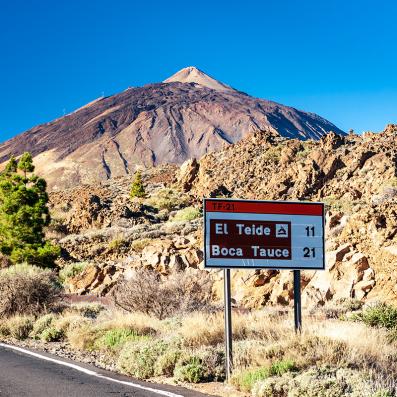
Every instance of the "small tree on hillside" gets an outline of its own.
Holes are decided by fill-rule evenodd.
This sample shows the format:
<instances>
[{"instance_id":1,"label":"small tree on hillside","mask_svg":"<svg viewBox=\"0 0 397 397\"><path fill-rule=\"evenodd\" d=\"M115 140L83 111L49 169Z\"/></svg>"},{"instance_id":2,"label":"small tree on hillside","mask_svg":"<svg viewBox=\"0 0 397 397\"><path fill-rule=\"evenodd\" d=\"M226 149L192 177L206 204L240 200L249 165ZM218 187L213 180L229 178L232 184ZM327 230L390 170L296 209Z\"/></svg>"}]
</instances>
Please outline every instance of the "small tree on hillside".
<instances>
[{"instance_id":1,"label":"small tree on hillside","mask_svg":"<svg viewBox=\"0 0 397 397\"><path fill-rule=\"evenodd\" d=\"M44 229L50 222L50 217L47 205L48 199L45 180L33 174L34 168L31 153L24 153L18 161L12 156L4 170L0 175L0 252L8 257L15 263L25 262L44 267L54 267L54 260L60 255L60 249L45 240Z\"/></svg>"},{"instance_id":2,"label":"small tree on hillside","mask_svg":"<svg viewBox=\"0 0 397 397\"><path fill-rule=\"evenodd\" d=\"M131 186L130 195L131 198L136 198L134 197L142 198L146 196L146 195L142 179L142 175L140 170L135 173L135 177L133 182Z\"/></svg>"}]
</instances>

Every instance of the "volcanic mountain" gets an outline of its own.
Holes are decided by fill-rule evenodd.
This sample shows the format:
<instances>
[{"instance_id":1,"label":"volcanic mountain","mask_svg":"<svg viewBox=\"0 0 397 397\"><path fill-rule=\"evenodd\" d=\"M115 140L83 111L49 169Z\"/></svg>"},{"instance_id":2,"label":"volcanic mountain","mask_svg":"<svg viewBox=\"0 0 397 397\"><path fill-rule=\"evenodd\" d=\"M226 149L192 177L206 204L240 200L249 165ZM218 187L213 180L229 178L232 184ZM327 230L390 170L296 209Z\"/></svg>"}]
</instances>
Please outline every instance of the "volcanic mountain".
<instances>
[{"instance_id":1,"label":"volcanic mountain","mask_svg":"<svg viewBox=\"0 0 397 397\"><path fill-rule=\"evenodd\" d=\"M130 88L118 94L107 97L102 97L71 113L48 123L37 126L11 139L0 145L0 163L5 162L12 154L17 156L28 150L33 154L38 173L46 177L51 189L65 188L82 183L90 183L130 174L139 166L150 166L166 163L183 163L187 158L199 157L208 152L219 150L225 145L235 143L252 132L265 130L286 137L304 139L318 139L329 131L344 134L335 125L315 114L305 112L270 101L254 98L210 77L195 67L183 69L161 83L151 84L135 88Z\"/></svg>"}]
</instances>

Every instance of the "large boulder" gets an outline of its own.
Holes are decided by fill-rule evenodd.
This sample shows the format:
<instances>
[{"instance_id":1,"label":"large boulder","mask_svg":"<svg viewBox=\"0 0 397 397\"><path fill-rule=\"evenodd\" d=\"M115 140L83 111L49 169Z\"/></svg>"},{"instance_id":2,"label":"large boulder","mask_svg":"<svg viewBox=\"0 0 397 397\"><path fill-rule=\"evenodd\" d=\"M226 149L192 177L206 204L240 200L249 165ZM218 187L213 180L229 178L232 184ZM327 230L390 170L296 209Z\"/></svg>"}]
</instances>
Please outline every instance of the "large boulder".
<instances>
[{"instance_id":1,"label":"large boulder","mask_svg":"<svg viewBox=\"0 0 397 397\"><path fill-rule=\"evenodd\" d=\"M91 286L98 277L103 279L102 275L100 275L101 271L97 265L88 265L83 271L75 276L69 280L69 289L71 293L83 294L87 292Z\"/></svg>"},{"instance_id":2,"label":"large boulder","mask_svg":"<svg viewBox=\"0 0 397 397\"><path fill-rule=\"evenodd\" d=\"M183 191L188 192L192 187L193 183L197 176L199 169L199 164L195 158L186 161L181 165L178 177L178 184L182 189Z\"/></svg>"},{"instance_id":3,"label":"large boulder","mask_svg":"<svg viewBox=\"0 0 397 397\"><path fill-rule=\"evenodd\" d=\"M362 252L349 252L353 249L349 244L345 244L334 251L326 254L328 258L326 271L317 271L306 287L303 291L303 306L311 306L322 305L331 300L339 300L348 298L363 299L367 294L375 286L375 274L374 269L370 268L368 259Z\"/></svg>"}]
</instances>

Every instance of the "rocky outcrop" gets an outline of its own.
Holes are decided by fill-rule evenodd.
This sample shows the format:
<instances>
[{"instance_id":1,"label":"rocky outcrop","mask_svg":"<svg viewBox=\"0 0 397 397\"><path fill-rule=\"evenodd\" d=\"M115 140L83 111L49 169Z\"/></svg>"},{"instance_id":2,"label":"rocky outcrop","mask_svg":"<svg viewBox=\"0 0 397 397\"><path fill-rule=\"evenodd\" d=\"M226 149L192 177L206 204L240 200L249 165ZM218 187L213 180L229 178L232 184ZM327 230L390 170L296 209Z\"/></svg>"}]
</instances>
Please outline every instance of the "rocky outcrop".
<instances>
[{"instance_id":1,"label":"rocky outcrop","mask_svg":"<svg viewBox=\"0 0 397 397\"><path fill-rule=\"evenodd\" d=\"M197 241L192 235L188 238L179 236L175 236L173 240L165 238L151 241L151 244L144 247L141 252L136 252L127 256L122 260L97 263L94 262L89 265L80 273L74 277L68 280L69 292L79 294L91 294L103 296L109 293L112 288L117 282L122 275L125 279L129 279L135 268L149 268L160 273L165 276L173 272L185 271L187 269L197 269L202 265L203 257L203 253L201 249L197 248Z\"/></svg>"},{"instance_id":2,"label":"rocky outcrop","mask_svg":"<svg viewBox=\"0 0 397 397\"><path fill-rule=\"evenodd\" d=\"M196 179L199 168L199 164L196 159L192 159L188 160L182 164L179 171L178 176L177 182L183 191L186 192L190 190L195 179Z\"/></svg>"},{"instance_id":3,"label":"rocky outcrop","mask_svg":"<svg viewBox=\"0 0 397 397\"><path fill-rule=\"evenodd\" d=\"M375 284L375 272L369 265L368 258L360 252L353 252L353 248L347 244L334 251L327 253L327 267L325 271L317 271L304 289L302 295L303 305L307 306L318 305L322 305L331 300L340 301L348 298L361 300L371 291Z\"/></svg>"},{"instance_id":4,"label":"rocky outcrop","mask_svg":"<svg viewBox=\"0 0 397 397\"><path fill-rule=\"evenodd\" d=\"M99 296L106 295L117 282L122 273L122 270L118 269L113 265L100 265L90 264L81 273L68 280L67 284L69 288L69 292L82 295L90 293Z\"/></svg>"},{"instance_id":5,"label":"rocky outcrop","mask_svg":"<svg viewBox=\"0 0 397 397\"><path fill-rule=\"evenodd\" d=\"M266 133L257 133L216 154L208 154L201 159L199 170L191 191L198 196L207 196L221 185L230 192L233 197L259 199L288 199L292 200L307 199L311 200L331 197L337 199L356 201L361 200L368 204L372 203L374 196L383 195L388 182L392 184L396 174L396 136L390 132L397 127L389 127L385 132L372 136L364 136L350 135L342 138L335 134L329 134L317 143L312 141L302 142L271 137Z\"/></svg>"},{"instance_id":6,"label":"rocky outcrop","mask_svg":"<svg viewBox=\"0 0 397 397\"><path fill-rule=\"evenodd\" d=\"M115 266L126 278L133 267L143 266L166 275L175 270L202 268L202 217L192 220L174 222L173 217L180 208L191 206L200 207L202 196L268 199L324 201L326 205L326 271L302 271L302 295L306 306L310 307L344 299L373 300L397 302L397 272L395 268L397 257L397 126L389 126L383 133L341 137L332 133L318 142L310 141L286 140L271 132L260 132L216 154L208 154L200 161L190 160L181 167L157 167L143 171L143 178L148 197L142 201L132 202L128 195L132 177L114 179L100 185L84 186L50 194L52 210L64 218L69 234L59 239L64 255L63 261L87 261L98 267ZM233 270L232 274L234 301L239 305L250 307L265 305L291 305L293 297L292 273L287 271L263 270ZM215 291L219 299L223 299L222 271L210 270L215 282ZM158 193L172 191L172 205L166 199ZM83 291L97 291L94 282ZM102 278L99 272L95 279Z\"/></svg>"},{"instance_id":7,"label":"rocky outcrop","mask_svg":"<svg viewBox=\"0 0 397 397\"><path fill-rule=\"evenodd\" d=\"M173 271L182 271L189 267L197 268L203 259L203 254L202 250L194 246L196 241L185 237L176 237L175 240L171 240L167 239L155 241L150 245L144 248L139 259L139 265L145 266L149 266L154 269L163 274L167 274Z\"/></svg>"}]
</instances>

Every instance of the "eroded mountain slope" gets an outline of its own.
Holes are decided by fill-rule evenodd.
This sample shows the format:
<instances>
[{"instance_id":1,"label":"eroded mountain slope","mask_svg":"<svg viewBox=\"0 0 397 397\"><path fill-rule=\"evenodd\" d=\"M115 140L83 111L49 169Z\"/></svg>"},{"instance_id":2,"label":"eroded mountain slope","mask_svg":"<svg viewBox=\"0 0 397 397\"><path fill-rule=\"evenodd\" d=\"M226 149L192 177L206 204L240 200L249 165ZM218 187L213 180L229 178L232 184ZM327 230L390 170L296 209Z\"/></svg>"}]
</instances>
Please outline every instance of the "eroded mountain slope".
<instances>
[{"instance_id":1,"label":"eroded mountain slope","mask_svg":"<svg viewBox=\"0 0 397 397\"><path fill-rule=\"evenodd\" d=\"M51 190L75 186L81 183L92 183L130 174L139 166L147 167L168 163L179 164L190 158L199 158L206 153L219 150L224 146L237 142L249 133L262 130L270 130L282 136L304 140L310 138L317 139L329 131L342 132L336 126L317 115L305 112L270 101L255 98L230 88L194 68L189 68L178 73L167 82L128 89L121 93L94 101L70 114L45 124L40 125L13 138L0 145L0 164L13 155L19 155L29 150L35 157L38 172L47 178Z\"/></svg>"}]
</instances>

